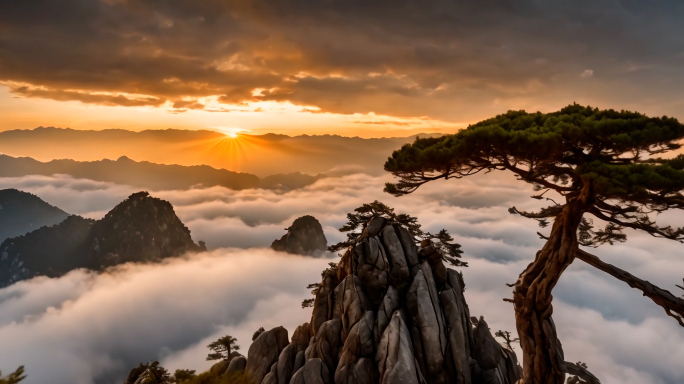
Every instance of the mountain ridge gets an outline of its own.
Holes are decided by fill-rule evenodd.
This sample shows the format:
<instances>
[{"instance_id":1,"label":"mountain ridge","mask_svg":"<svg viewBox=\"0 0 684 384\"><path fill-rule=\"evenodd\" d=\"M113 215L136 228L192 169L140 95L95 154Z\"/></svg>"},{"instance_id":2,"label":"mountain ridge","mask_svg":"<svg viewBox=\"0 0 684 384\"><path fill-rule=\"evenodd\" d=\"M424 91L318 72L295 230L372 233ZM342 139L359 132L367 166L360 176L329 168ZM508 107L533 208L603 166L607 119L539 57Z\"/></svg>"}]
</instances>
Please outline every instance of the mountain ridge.
<instances>
[{"instance_id":1,"label":"mountain ridge","mask_svg":"<svg viewBox=\"0 0 684 384\"><path fill-rule=\"evenodd\" d=\"M33 194L12 188L0 190L0 243L7 238L14 237L25 234L46 225L54 225L64 220L70 215L59 208L49 204Z\"/></svg>"},{"instance_id":2,"label":"mountain ridge","mask_svg":"<svg viewBox=\"0 0 684 384\"><path fill-rule=\"evenodd\" d=\"M100 220L87 219L76 215L71 215L58 224L42 227L27 234L7 239L0 244L0 288L19 281L39 276L58 277L74 269L81 268L100 271L112 266L128 262L156 262L188 252L197 252L206 249L203 243L195 244L191 237L189 229L179 220L169 202L149 196L148 192L139 192L133 194L116 206Z\"/></svg>"}]
</instances>

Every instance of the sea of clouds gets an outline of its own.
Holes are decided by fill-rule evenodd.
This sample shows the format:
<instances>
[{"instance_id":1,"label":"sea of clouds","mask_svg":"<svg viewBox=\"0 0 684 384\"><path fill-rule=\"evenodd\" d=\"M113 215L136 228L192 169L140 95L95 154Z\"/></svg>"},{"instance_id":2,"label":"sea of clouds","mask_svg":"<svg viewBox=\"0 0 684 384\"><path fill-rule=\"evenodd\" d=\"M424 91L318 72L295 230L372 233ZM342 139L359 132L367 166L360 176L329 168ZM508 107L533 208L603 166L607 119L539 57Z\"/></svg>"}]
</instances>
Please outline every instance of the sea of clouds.
<instances>
[{"instance_id":1,"label":"sea of clouds","mask_svg":"<svg viewBox=\"0 0 684 384\"><path fill-rule=\"evenodd\" d=\"M219 187L181 191L150 191L153 196L170 201L196 240L205 240L211 252L167 261L159 265L123 265L99 275L78 269L58 279L37 278L0 289L0 369L6 372L23 363L28 373L27 383L120 383L128 370L142 361L159 360L167 369L185 368L205 370L212 364L205 361L208 343L225 334L236 336L245 354L256 328L283 325L290 331L310 318L310 309L301 309L300 302L310 295L305 285L320 280L320 273L331 259L318 259L275 253L266 248L298 217L309 213L321 221L330 245L346 237L335 229L344 224L346 212L376 199L417 218L427 231L446 228L463 247L469 267L463 269L471 315L485 317L492 330L515 330L512 306L501 299L512 295L505 283L513 283L543 243L536 223L506 212L511 205L523 209L539 208L539 202L530 198L531 189L504 175L477 176L461 180L429 183L410 196L398 198L382 193L382 186L390 178L356 174L323 179L308 187L284 193L267 190L234 191ZM568 361L584 361L603 383L666 384L684 382L684 330L646 297L578 260L564 274L554 292L555 321ZM30 192L68 212L97 219L136 190L132 187L55 175L0 179L0 188L15 188ZM589 250L601 258L674 292L684 273L683 245L630 232L628 243Z\"/></svg>"}]
</instances>

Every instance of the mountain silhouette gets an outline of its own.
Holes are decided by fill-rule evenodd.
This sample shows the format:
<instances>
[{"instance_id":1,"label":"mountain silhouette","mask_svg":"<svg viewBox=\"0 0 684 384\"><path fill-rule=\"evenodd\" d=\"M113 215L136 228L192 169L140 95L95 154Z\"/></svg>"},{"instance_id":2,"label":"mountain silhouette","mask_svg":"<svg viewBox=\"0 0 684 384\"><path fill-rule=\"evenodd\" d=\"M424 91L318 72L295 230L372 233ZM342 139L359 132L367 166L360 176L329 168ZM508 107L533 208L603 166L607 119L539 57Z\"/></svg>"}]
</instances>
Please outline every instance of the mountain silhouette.
<instances>
[{"instance_id":1,"label":"mountain silhouette","mask_svg":"<svg viewBox=\"0 0 684 384\"><path fill-rule=\"evenodd\" d=\"M302 174L298 172L282 175L272 175L261 180L256 176L251 174L234 172L223 169L217 169L206 165L190 166L157 164L144 161L138 162L124 156L120 157L116 160L104 160L88 162L82 162L66 159L41 162L28 157L18 158L0 154L0 177L19 177L29 175L44 175L67 174L74 177L128 185L140 188L157 190L184 189L199 186L205 187L220 186L236 190L252 188L261 188L281 190L290 190L304 187L313 183L324 176L314 176Z\"/></svg>"},{"instance_id":2,"label":"mountain silhouette","mask_svg":"<svg viewBox=\"0 0 684 384\"><path fill-rule=\"evenodd\" d=\"M178 219L170 203L150 196L147 192L139 192L132 195L113 209L102 219L97 221L73 215L56 225L42 227L25 235L7 239L0 246L0 287L37 276L58 277L74 269L83 268L100 271L114 265L129 262L158 262L165 258L203 250L205 246L202 242L198 245L193 242L188 228Z\"/></svg>"},{"instance_id":3,"label":"mountain silhouette","mask_svg":"<svg viewBox=\"0 0 684 384\"><path fill-rule=\"evenodd\" d=\"M0 243L7 238L22 235L35 230L43 226L53 225L61 222L69 215L60 209L49 204L32 194L14 189L5 189L0 191Z\"/></svg>"}]
</instances>

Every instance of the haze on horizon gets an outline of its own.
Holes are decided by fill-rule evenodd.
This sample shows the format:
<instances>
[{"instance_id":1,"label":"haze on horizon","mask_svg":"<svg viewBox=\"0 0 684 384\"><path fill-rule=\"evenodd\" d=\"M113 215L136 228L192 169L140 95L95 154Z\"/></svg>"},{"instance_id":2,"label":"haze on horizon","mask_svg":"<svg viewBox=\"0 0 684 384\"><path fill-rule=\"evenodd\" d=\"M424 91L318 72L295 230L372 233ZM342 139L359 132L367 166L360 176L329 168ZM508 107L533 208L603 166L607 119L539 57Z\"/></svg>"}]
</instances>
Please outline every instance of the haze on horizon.
<instances>
[{"instance_id":1,"label":"haze on horizon","mask_svg":"<svg viewBox=\"0 0 684 384\"><path fill-rule=\"evenodd\" d=\"M0 3L0 131L50 126L80 129L206 129L224 132L336 134L369 137L407 136L421 132L453 132L471 123L513 109L548 112L573 102L607 108L636 110L650 115L682 117L684 41L681 24L684 4L674 1L639 2L635 1L447 1L309 1L305 0L205 1L66 0L58 2L40 1L4 2Z\"/></svg>"}]
</instances>

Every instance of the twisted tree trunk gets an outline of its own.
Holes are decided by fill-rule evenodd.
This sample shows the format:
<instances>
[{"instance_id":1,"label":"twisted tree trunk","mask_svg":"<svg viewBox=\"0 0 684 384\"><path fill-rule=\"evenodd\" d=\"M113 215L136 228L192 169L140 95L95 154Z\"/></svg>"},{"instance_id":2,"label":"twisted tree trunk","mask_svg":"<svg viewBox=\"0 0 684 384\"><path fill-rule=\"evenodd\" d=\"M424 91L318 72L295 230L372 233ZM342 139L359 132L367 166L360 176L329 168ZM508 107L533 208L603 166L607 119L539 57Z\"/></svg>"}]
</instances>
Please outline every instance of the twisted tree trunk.
<instances>
[{"instance_id":1,"label":"twisted tree trunk","mask_svg":"<svg viewBox=\"0 0 684 384\"><path fill-rule=\"evenodd\" d=\"M564 384L566 370L562 346L557 337L552 315L552 290L563 272L573 261L579 246L577 238L577 231L583 215L593 202L591 186L588 182L580 193L567 199L567 203L554 221L550 236L542 249L538 252L534 261L523 271L515 285L514 300L516 323L523 355L523 384Z\"/></svg>"}]
</instances>

